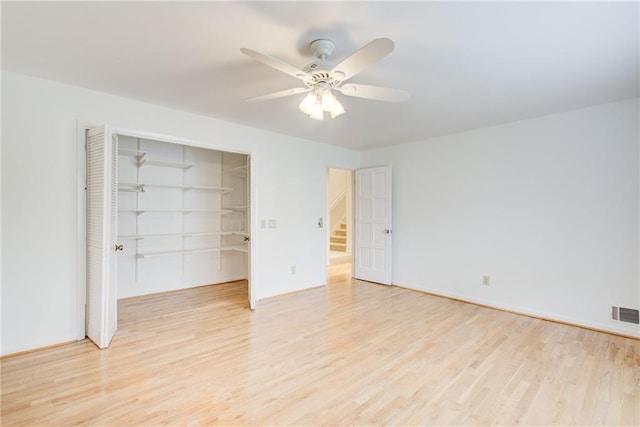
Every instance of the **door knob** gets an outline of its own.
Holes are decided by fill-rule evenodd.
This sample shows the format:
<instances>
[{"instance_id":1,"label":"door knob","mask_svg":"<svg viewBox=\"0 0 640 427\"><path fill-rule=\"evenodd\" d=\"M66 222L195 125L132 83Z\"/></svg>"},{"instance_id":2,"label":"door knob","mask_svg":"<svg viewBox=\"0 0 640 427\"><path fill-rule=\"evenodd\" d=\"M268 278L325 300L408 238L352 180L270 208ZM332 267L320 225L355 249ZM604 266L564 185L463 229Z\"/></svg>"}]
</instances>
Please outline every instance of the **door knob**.
<instances>
[{"instance_id":1,"label":"door knob","mask_svg":"<svg viewBox=\"0 0 640 427\"><path fill-rule=\"evenodd\" d=\"M122 244L118 245L115 245L115 251L123 251L124 248Z\"/></svg>"},{"instance_id":2,"label":"door knob","mask_svg":"<svg viewBox=\"0 0 640 427\"><path fill-rule=\"evenodd\" d=\"M387 229L383 231L385 232L383 233L387 234L391 234L391 230L389 229Z\"/></svg>"}]
</instances>

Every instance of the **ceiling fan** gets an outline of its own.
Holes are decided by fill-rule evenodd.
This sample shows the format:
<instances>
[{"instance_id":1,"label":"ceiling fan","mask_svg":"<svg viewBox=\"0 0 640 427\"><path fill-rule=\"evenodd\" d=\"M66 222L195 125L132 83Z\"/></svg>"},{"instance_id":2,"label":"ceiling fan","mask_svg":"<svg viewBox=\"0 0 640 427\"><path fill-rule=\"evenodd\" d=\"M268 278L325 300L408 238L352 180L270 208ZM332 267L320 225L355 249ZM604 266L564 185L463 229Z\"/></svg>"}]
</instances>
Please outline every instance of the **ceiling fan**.
<instances>
[{"instance_id":1,"label":"ceiling fan","mask_svg":"<svg viewBox=\"0 0 640 427\"><path fill-rule=\"evenodd\" d=\"M349 83L343 84L348 80L389 54L394 49L394 42L387 38L377 38L364 46L336 65L326 60L335 51L335 44L329 39L318 39L310 43L311 51L317 59L300 69L278 59L250 49L240 48L243 53L271 67L294 77L302 81L305 87L294 88L248 99L248 101L260 101L305 93L309 93L299 105L300 109L314 119L323 120L326 111L333 118L342 115L345 111L333 92L336 91L347 96L390 102L402 102L409 98L409 94L402 90L359 84Z\"/></svg>"}]
</instances>

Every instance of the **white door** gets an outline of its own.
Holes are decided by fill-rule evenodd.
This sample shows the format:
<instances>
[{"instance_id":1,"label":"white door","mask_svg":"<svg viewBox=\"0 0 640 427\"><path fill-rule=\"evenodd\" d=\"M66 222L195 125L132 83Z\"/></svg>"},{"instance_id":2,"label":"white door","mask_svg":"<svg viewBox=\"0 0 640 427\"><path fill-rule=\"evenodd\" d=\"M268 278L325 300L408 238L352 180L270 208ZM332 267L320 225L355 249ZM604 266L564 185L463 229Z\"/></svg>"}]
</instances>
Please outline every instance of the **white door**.
<instances>
[{"instance_id":1,"label":"white door","mask_svg":"<svg viewBox=\"0 0 640 427\"><path fill-rule=\"evenodd\" d=\"M100 348L107 348L117 328L117 297L116 292L117 266L116 262L117 234L117 137L111 135L107 127L91 128L87 135L87 291L86 326L87 336Z\"/></svg>"},{"instance_id":2,"label":"white door","mask_svg":"<svg viewBox=\"0 0 640 427\"><path fill-rule=\"evenodd\" d=\"M391 281L392 236L392 195L391 166L372 168L356 170L355 207L355 252L354 257L355 265L354 272L355 278L368 281L390 285Z\"/></svg>"}]
</instances>

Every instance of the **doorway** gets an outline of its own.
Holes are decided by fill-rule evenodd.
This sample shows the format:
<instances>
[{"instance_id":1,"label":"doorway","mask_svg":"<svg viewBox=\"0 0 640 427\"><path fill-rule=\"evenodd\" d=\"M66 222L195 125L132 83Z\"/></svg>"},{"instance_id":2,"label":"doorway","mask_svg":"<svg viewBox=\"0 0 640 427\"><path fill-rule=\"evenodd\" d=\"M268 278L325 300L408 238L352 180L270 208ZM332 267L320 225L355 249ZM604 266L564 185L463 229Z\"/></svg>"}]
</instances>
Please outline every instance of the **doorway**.
<instances>
[{"instance_id":1,"label":"doorway","mask_svg":"<svg viewBox=\"0 0 640 427\"><path fill-rule=\"evenodd\" d=\"M327 246L328 250L327 259L327 275L329 281L348 279L352 277L354 209L353 195L354 179L354 174L352 170L329 168L327 175Z\"/></svg>"}]
</instances>

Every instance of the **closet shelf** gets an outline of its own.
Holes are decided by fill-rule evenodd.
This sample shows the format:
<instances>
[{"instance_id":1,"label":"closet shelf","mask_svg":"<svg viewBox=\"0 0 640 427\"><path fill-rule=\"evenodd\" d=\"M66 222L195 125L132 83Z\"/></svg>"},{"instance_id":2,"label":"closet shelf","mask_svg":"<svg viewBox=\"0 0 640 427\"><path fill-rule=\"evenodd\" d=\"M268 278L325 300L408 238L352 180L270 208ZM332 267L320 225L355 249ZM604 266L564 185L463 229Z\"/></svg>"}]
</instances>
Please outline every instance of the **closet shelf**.
<instances>
[{"instance_id":1,"label":"closet shelf","mask_svg":"<svg viewBox=\"0 0 640 427\"><path fill-rule=\"evenodd\" d=\"M217 236L244 235L248 233L246 233L226 231L221 231L217 232L204 232L182 233L155 234L146 234L128 235L118 236L118 239L134 239L138 240L142 239L165 238L193 237L210 236Z\"/></svg>"},{"instance_id":2,"label":"closet shelf","mask_svg":"<svg viewBox=\"0 0 640 427\"><path fill-rule=\"evenodd\" d=\"M224 210L225 209L236 211L245 210L249 207L245 206L224 206Z\"/></svg>"},{"instance_id":3,"label":"closet shelf","mask_svg":"<svg viewBox=\"0 0 640 427\"><path fill-rule=\"evenodd\" d=\"M146 158L146 152L138 151L139 150L124 149L120 148L122 149L118 149L118 154L121 155L136 157L138 167L139 167L145 164L152 165L171 167L181 168L186 170L194 166L193 164L157 159L150 159Z\"/></svg>"},{"instance_id":4,"label":"closet shelf","mask_svg":"<svg viewBox=\"0 0 640 427\"><path fill-rule=\"evenodd\" d=\"M247 173L247 165L243 165L241 166L232 168L227 170L223 170L222 173L234 176L242 177L246 177Z\"/></svg>"},{"instance_id":5,"label":"closet shelf","mask_svg":"<svg viewBox=\"0 0 640 427\"><path fill-rule=\"evenodd\" d=\"M226 249L224 250L236 251L244 253L248 253L248 247L245 245L231 245L233 246L229 246L223 247Z\"/></svg>"},{"instance_id":6,"label":"closet shelf","mask_svg":"<svg viewBox=\"0 0 640 427\"><path fill-rule=\"evenodd\" d=\"M176 250L168 251L146 252L141 252L137 254L137 258L148 258L172 255L195 254L200 253L213 252L236 251L247 253L249 249L242 245L235 245L233 246L216 247L206 248L192 249Z\"/></svg>"},{"instance_id":7,"label":"closet shelf","mask_svg":"<svg viewBox=\"0 0 640 427\"><path fill-rule=\"evenodd\" d=\"M118 212L129 213L135 213L139 215L145 213L180 213L184 214L197 213L208 213L224 215L234 212L230 210L172 210L150 209L122 209Z\"/></svg>"},{"instance_id":8,"label":"closet shelf","mask_svg":"<svg viewBox=\"0 0 640 427\"><path fill-rule=\"evenodd\" d=\"M232 188L224 187L217 187L201 186L191 185L187 185L183 187L186 190L199 190L218 191L223 193L227 193L233 191L233 189Z\"/></svg>"},{"instance_id":9,"label":"closet shelf","mask_svg":"<svg viewBox=\"0 0 640 427\"><path fill-rule=\"evenodd\" d=\"M187 170L194 166L190 164L179 162L165 160L153 159L148 159L143 157L138 160L138 167L145 165L145 164L150 165L162 166L179 168Z\"/></svg>"},{"instance_id":10,"label":"closet shelf","mask_svg":"<svg viewBox=\"0 0 640 427\"><path fill-rule=\"evenodd\" d=\"M123 155L135 157L140 161L141 160L145 157L147 153L142 151L127 149L123 149L122 148L118 149L118 155Z\"/></svg>"},{"instance_id":11,"label":"closet shelf","mask_svg":"<svg viewBox=\"0 0 640 427\"><path fill-rule=\"evenodd\" d=\"M184 191L193 190L211 191L225 194L232 191L232 188L222 187L205 186L195 185L165 184L157 183L134 182L120 182L118 189L119 191L128 192L145 192L145 187L154 188L159 188L180 189Z\"/></svg>"}]
</instances>

